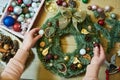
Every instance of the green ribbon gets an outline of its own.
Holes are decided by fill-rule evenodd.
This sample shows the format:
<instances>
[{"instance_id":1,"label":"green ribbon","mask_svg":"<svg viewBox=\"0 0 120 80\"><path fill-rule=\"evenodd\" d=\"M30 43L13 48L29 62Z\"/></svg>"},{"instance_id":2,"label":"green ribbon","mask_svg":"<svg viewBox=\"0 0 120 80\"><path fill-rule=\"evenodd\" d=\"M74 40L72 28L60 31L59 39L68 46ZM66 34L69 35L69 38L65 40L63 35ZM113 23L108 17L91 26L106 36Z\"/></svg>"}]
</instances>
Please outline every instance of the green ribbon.
<instances>
[{"instance_id":1,"label":"green ribbon","mask_svg":"<svg viewBox=\"0 0 120 80\"><path fill-rule=\"evenodd\" d=\"M81 23L85 20L87 13L86 11L82 11L74 10L64 9L62 9L60 10L64 18L68 20L67 21L71 22L69 21L72 20L73 25L78 32L79 32L78 27L77 29L77 24L80 23Z\"/></svg>"}]
</instances>

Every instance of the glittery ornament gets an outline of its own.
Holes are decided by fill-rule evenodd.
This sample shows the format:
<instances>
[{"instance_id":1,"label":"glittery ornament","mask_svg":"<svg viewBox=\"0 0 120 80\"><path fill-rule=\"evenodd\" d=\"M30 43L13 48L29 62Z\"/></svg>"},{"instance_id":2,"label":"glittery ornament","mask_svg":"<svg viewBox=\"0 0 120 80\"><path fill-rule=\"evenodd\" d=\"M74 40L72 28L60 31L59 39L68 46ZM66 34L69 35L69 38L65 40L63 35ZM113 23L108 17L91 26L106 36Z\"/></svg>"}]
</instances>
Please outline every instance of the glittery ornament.
<instances>
[{"instance_id":1,"label":"glittery ornament","mask_svg":"<svg viewBox=\"0 0 120 80\"><path fill-rule=\"evenodd\" d=\"M32 17L36 14L34 12L30 12L30 16Z\"/></svg>"},{"instance_id":2,"label":"glittery ornament","mask_svg":"<svg viewBox=\"0 0 120 80\"><path fill-rule=\"evenodd\" d=\"M15 1L12 1L11 4L14 8L17 4Z\"/></svg>"},{"instance_id":3,"label":"glittery ornament","mask_svg":"<svg viewBox=\"0 0 120 80\"><path fill-rule=\"evenodd\" d=\"M34 8L38 8L38 7L37 3L33 2L31 6Z\"/></svg>"},{"instance_id":4,"label":"glittery ornament","mask_svg":"<svg viewBox=\"0 0 120 80\"><path fill-rule=\"evenodd\" d=\"M19 22L23 22L24 21L24 17L20 16L17 18L18 23Z\"/></svg>"},{"instance_id":5,"label":"glittery ornament","mask_svg":"<svg viewBox=\"0 0 120 80\"><path fill-rule=\"evenodd\" d=\"M13 6L9 6L7 10L9 12L13 12Z\"/></svg>"},{"instance_id":6,"label":"glittery ornament","mask_svg":"<svg viewBox=\"0 0 120 80\"><path fill-rule=\"evenodd\" d=\"M27 13L26 15L25 13L25 18L30 18L31 17L29 13Z\"/></svg>"},{"instance_id":7,"label":"glittery ornament","mask_svg":"<svg viewBox=\"0 0 120 80\"><path fill-rule=\"evenodd\" d=\"M3 20L4 25L8 27L13 26L15 22L15 19L14 18L10 16L6 16Z\"/></svg>"},{"instance_id":8,"label":"glittery ornament","mask_svg":"<svg viewBox=\"0 0 120 80\"><path fill-rule=\"evenodd\" d=\"M20 32L21 30L21 26L19 22L16 22L13 26L13 30L17 32Z\"/></svg>"},{"instance_id":9,"label":"glittery ornament","mask_svg":"<svg viewBox=\"0 0 120 80\"><path fill-rule=\"evenodd\" d=\"M14 9L14 13L18 15L22 13L22 8L19 6L15 6Z\"/></svg>"},{"instance_id":10,"label":"glittery ornament","mask_svg":"<svg viewBox=\"0 0 120 80\"><path fill-rule=\"evenodd\" d=\"M31 0L34 2L39 2L41 0Z\"/></svg>"},{"instance_id":11,"label":"glittery ornament","mask_svg":"<svg viewBox=\"0 0 120 80\"><path fill-rule=\"evenodd\" d=\"M17 0L18 4L22 4L23 2L23 0Z\"/></svg>"},{"instance_id":12,"label":"glittery ornament","mask_svg":"<svg viewBox=\"0 0 120 80\"><path fill-rule=\"evenodd\" d=\"M32 2L32 0L23 0L23 3L27 5L31 4Z\"/></svg>"}]
</instances>

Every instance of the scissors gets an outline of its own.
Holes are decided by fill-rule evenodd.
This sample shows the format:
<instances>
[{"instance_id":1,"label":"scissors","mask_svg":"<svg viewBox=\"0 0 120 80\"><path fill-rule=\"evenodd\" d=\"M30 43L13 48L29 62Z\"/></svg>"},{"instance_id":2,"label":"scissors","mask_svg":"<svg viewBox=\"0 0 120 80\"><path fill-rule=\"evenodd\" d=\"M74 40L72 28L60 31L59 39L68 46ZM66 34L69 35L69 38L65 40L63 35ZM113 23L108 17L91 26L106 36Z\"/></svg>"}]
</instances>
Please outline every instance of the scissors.
<instances>
[{"instance_id":1,"label":"scissors","mask_svg":"<svg viewBox=\"0 0 120 80\"><path fill-rule=\"evenodd\" d=\"M105 62L106 66L107 64L107 68L105 72L106 74L106 80L109 80L109 76L110 74L114 74L118 72L120 72L120 67L115 64L116 54L115 54L111 57L110 64L106 59Z\"/></svg>"}]
</instances>

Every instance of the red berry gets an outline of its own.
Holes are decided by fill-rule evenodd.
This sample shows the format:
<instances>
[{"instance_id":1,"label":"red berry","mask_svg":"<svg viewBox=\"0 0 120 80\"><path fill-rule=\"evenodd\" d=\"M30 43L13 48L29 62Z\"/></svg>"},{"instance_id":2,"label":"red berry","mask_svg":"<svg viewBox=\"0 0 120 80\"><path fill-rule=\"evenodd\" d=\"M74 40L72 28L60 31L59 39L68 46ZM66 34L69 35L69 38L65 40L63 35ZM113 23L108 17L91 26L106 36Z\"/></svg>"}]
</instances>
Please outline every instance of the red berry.
<instances>
[{"instance_id":1,"label":"red berry","mask_svg":"<svg viewBox=\"0 0 120 80\"><path fill-rule=\"evenodd\" d=\"M17 0L18 4L22 4L23 0Z\"/></svg>"},{"instance_id":2,"label":"red berry","mask_svg":"<svg viewBox=\"0 0 120 80\"><path fill-rule=\"evenodd\" d=\"M8 7L8 12L13 12L13 7L11 6Z\"/></svg>"},{"instance_id":3,"label":"red berry","mask_svg":"<svg viewBox=\"0 0 120 80\"><path fill-rule=\"evenodd\" d=\"M105 24L104 21L105 20L98 20L98 24L102 26Z\"/></svg>"},{"instance_id":4,"label":"red berry","mask_svg":"<svg viewBox=\"0 0 120 80\"><path fill-rule=\"evenodd\" d=\"M63 0L58 0L56 1L57 5L62 6Z\"/></svg>"}]
</instances>

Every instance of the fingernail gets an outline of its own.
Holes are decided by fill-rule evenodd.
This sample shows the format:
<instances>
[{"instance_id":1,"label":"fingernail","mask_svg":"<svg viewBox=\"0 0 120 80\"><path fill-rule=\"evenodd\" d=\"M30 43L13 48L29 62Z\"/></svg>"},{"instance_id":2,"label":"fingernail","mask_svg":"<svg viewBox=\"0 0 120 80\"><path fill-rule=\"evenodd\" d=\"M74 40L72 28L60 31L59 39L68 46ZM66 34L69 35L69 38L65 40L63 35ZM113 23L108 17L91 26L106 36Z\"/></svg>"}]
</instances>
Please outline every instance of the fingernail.
<instances>
[{"instance_id":1,"label":"fingernail","mask_svg":"<svg viewBox=\"0 0 120 80\"><path fill-rule=\"evenodd\" d=\"M41 29L41 31L40 29L38 33L42 36L44 34L44 30Z\"/></svg>"},{"instance_id":2,"label":"fingernail","mask_svg":"<svg viewBox=\"0 0 120 80\"><path fill-rule=\"evenodd\" d=\"M99 48L100 47L99 43L96 43L96 41L93 45L94 47L98 47Z\"/></svg>"}]
</instances>

